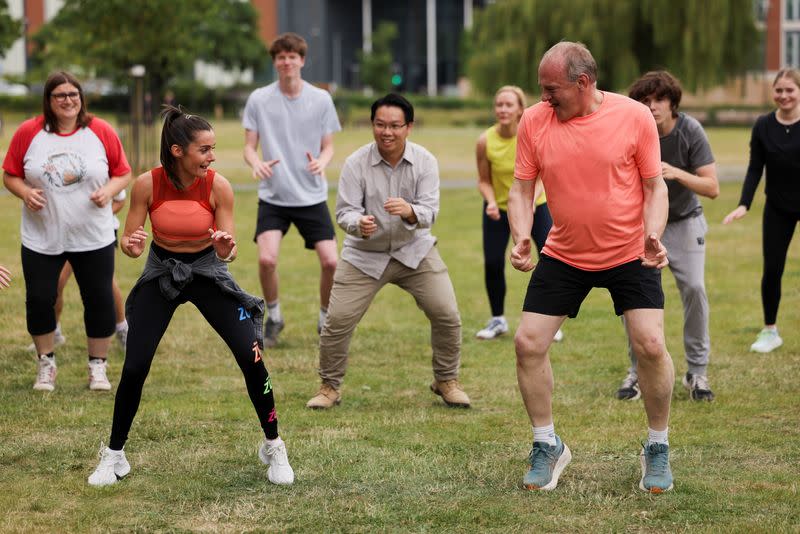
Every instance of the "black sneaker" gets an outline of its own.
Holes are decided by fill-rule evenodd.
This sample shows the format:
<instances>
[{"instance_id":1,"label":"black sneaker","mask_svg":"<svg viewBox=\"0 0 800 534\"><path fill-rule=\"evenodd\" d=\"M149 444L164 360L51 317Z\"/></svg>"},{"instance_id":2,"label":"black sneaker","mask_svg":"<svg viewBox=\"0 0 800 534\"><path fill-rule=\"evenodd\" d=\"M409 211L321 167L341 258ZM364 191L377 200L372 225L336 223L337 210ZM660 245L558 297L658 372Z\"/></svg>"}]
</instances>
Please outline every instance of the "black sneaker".
<instances>
[{"instance_id":1,"label":"black sneaker","mask_svg":"<svg viewBox=\"0 0 800 534\"><path fill-rule=\"evenodd\" d=\"M622 400L634 400L639 399L641 394L638 382L638 376L629 372L628 374L622 383L616 394L617 399Z\"/></svg>"},{"instance_id":2,"label":"black sneaker","mask_svg":"<svg viewBox=\"0 0 800 534\"><path fill-rule=\"evenodd\" d=\"M714 401L714 395L710 387L708 379L705 375L693 375L687 372L682 381L683 385L689 392L692 400L701 401Z\"/></svg>"},{"instance_id":3,"label":"black sneaker","mask_svg":"<svg viewBox=\"0 0 800 534\"><path fill-rule=\"evenodd\" d=\"M285 321L274 321L268 317L263 329L264 347L273 347L277 345L278 341L278 336L285 326Z\"/></svg>"}]
</instances>

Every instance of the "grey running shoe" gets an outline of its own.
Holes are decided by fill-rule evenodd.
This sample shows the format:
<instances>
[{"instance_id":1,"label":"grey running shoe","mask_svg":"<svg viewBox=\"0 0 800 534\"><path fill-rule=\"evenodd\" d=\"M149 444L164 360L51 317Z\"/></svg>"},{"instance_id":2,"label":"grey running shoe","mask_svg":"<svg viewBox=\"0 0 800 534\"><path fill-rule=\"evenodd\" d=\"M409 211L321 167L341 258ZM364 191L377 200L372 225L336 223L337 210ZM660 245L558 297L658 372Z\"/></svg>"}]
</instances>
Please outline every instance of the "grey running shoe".
<instances>
[{"instance_id":1,"label":"grey running shoe","mask_svg":"<svg viewBox=\"0 0 800 534\"><path fill-rule=\"evenodd\" d=\"M714 395L710 387L708 379L705 375L694 375L687 372L683 378L682 383L685 388L689 391L692 400L701 401L714 401Z\"/></svg>"},{"instance_id":2,"label":"grey running shoe","mask_svg":"<svg viewBox=\"0 0 800 534\"><path fill-rule=\"evenodd\" d=\"M277 345L280 332L285 328L285 321L274 321L268 317L263 329L264 347L273 347Z\"/></svg>"},{"instance_id":3,"label":"grey running shoe","mask_svg":"<svg viewBox=\"0 0 800 534\"><path fill-rule=\"evenodd\" d=\"M529 458L530 469L523 478L523 487L530 490L543 490L548 491L556 488L560 474L572 458L570 450L562 441L560 437L556 436L556 445L550 445L544 442L534 442Z\"/></svg>"},{"instance_id":4,"label":"grey running shoe","mask_svg":"<svg viewBox=\"0 0 800 534\"><path fill-rule=\"evenodd\" d=\"M671 471L669 460L669 445L661 443L643 443L640 455L640 460L642 472L642 476L639 486L641 490L654 494L659 494L673 489L673 477Z\"/></svg>"},{"instance_id":5,"label":"grey running shoe","mask_svg":"<svg viewBox=\"0 0 800 534\"><path fill-rule=\"evenodd\" d=\"M639 398L641 394L638 382L638 376L629 372L617 391L616 396L618 400L635 400Z\"/></svg>"}]
</instances>

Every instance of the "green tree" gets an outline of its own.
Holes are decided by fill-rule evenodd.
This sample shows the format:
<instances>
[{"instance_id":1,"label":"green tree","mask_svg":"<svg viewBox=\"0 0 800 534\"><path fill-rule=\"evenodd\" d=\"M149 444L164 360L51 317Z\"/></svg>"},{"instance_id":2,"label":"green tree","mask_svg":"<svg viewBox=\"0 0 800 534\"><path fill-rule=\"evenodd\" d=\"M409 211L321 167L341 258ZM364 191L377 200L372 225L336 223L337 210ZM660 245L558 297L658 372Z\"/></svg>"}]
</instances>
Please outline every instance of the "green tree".
<instances>
[{"instance_id":1,"label":"green tree","mask_svg":"<svg viewBox=\"0 0 800 534\"><path fill-rule=\"evenodd\" d=\"M139 64L145 66L152 89L159 95L163 94L166 84L175 77L191 75L194 60L200 59L230 67L245 68L262 64L268 56L266 50L257 33L257 14L250 3L236 0L66 0L57 15L34 36L40 47L36 56L42 72L58 68L72 69L88 74L110 78L124 84L129 78L129 67Z\"/></svg>"},{"instance_id":2,"label":"green tree","mask_svg":"<svg viewBox=\"0 0 800 534\"><path fill-rule=\"evenodd\" d=\"M22 26L21 22L11 17L8 10L8 5L6 0L0 0L0 56L4 55L16 40L22 36Z\"/></svg>"},{"instance_id":3,"label":"green tree","mask_svg":"<svg viewBox=\"0 0 800 534\"><path fill-rule=\"evenodd\" d=\"M534 92L538 85L537 71L540 58L549 47L562 40L581 41L591 50L598 63L598 86L621 91L645 71L664 67L679 77L687 88L709 87L720 83L756 64L758 35L753 18L752 0L572 0L568 3L558 0L506 0L491 5L476 13L474 26L469 36L471 53L467 61L467 71L476 89L490 94L499 86L509 82Z\"/></svg>"},{"instance_id":4,"label":"green tree","mask_svg":"<svg viewBox=\"0 0 800 534\"><path fill-rule=\"evenodd\" d=\"M392 89L393 59L391 47L398 33L397 26L391 22L385 21L380 23L372 35L372 52L359 51L358 58L360 66L361 80L363 84L370 87L377 92L384 93Z\"/></svg>"}]
</instances>

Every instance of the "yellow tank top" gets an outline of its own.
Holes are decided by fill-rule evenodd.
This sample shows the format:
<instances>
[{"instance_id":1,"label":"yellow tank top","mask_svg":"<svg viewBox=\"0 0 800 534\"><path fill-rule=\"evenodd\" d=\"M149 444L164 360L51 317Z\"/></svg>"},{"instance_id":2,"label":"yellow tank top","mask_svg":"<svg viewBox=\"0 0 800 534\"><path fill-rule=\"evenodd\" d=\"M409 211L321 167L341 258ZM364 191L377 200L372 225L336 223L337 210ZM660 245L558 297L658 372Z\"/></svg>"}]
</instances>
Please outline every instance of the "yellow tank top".
<instances>
[{"instance_id":1,"label":"yellow tank top","mask_svg":"<svg viewBox=\"0 0 800 534\"><path fill-rule=\"evenodd\" d=\"M486 139L486 154L490 165L493 188L497 205L502 210L507 211L508 195L511 186L514 180L514 170L516 154L517 140L516 135L510 138L500 136L496 128L496 124L485 131ZM534 203L538 206L546 203L546 196L544 191Z\"/></svg>"}]
</instances>

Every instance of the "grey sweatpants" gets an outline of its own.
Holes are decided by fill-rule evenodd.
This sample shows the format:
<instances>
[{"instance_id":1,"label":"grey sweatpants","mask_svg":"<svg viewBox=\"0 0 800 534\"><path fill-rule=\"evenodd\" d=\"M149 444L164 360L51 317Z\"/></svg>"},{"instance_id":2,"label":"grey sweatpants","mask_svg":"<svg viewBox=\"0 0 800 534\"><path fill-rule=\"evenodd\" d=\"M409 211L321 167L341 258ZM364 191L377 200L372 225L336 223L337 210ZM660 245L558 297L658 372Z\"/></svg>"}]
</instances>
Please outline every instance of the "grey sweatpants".
<instances>
[{"instance_id":1,"label":"grey sweatpants","mask_svg":"<svg viewBox=\"0 0 800 534\"><path fill-rule=\"evenodd\" d=\"M708 326L709 320L709 306L704 283L705 237L708 228L706 218L702 215L668 223L661 240L667 250L670 269L675 278L683 305L684 316L683 331L684 350L689 372L694 375L706 375L710 351L710 342ZM629 354L631 361L629 372L636 374L636 358L631 349L629 344Z\"/></svg>"}]
</instances>

